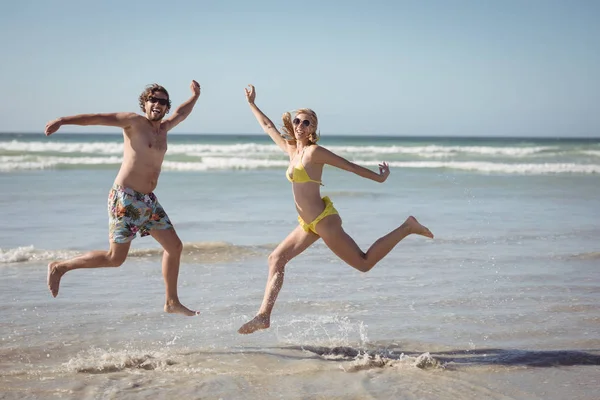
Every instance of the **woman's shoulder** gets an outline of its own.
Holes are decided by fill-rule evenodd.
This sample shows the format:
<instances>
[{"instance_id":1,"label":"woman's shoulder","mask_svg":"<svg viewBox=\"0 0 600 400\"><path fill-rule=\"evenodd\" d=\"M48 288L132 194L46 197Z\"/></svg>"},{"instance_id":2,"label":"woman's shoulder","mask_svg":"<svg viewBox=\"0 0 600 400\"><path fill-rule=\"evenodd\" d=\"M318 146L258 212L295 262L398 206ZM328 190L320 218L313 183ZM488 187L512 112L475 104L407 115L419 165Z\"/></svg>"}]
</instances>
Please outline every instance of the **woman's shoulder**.
<instances>
[{"instance_id":1,"label":"woman's shoulder","mask_svg":"<svg viewBox=\"0 0 600 400\"><path fill-rule=\"evenodd\" d=\"M326 161L328 157L332 152L326 148L320 145L314 144L306 149L305 153L308 157L306 158L310 161L318 163L322 163Z\"/></svg>"},{"instance_id":2,"label":"woman's shoulder","mask_svg":"<svg viewBox=\"0 0 600 400\"><path fill-rule=\"evenodd\" d=\"M309 147L308 151L312 154L316 154L331 153L331 151L325 147L322 146L317 144L313 144Z\"/></svg>"}]
</instances>

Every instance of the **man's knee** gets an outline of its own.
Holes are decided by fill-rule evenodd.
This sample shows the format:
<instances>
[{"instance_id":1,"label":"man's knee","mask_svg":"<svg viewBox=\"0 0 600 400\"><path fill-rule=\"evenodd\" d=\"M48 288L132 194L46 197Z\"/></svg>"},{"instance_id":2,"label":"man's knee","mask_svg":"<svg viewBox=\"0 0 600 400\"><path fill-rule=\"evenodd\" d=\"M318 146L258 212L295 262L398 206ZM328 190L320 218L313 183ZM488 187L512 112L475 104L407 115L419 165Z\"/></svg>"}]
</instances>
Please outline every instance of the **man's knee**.
<instances>
[{"instance_id":1,"label":"man's knee","mask_svg":"<svg viewBox=\"0 0 600 400\"><path fill-rule=\"evenodd\" d=\"M173 242L172 242L167 250L170 253L177 254L181 254L183 250L183 244L181 240L177 237L175 241L174 239Z\"/></svg>"},{"instance_id":2,"label":"man's knee","mask_svg":"<svg viewBox=\"0 0 600 400\"><path fill-rule=\"evenodd\" d=\"M174 238L168 241L168 243L163 245L164 251L170 255L177 256L181 254L183 250L183 244L181 240L177 237Z\"/></svg>"},{"instance_id":3,"label":"man's knee","mask_svg":"<svg viewBox=\"0 0 600 400\"><path fill-rule=\"evenodd\" d=\"M127 253L117 253L109 251L107 255L108 266L111 267L120 267L125 261L127 257Z\"/></svg>"}]
</instances>

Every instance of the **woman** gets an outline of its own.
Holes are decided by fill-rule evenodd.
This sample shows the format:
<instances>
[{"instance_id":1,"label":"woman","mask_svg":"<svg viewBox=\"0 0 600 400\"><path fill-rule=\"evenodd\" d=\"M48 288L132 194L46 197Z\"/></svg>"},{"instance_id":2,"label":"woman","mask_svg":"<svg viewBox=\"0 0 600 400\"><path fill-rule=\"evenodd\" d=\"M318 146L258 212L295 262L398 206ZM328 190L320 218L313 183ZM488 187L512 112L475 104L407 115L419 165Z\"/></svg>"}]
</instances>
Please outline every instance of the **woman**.
<instances>
[{"instance_id":1,"label":"woman","mask_svg":"<svg viewBox=\"0 0 600 400\"><path fill-rule=\"evenodd\" d=\"M291 182L298 218L299 224L277 248L268 256L269 274L262 304L257 315L237 331L242 334L249 334L269 327L271 313L278 294L283 284L285 264L301 253L320 238L341 259L351 266L362 272L368 272L403 239L410 234L417 234L433 238L432 233L411 216L399 227L379 239L364 253L355 242L342 228L342 220L328 197L321 197L320 192L322 171L325 164L340 168L377 182L384 182L390 174L388 163L379 164L379 174L353 163L316 144L318 119L314 111L307 109L297 110L293 121L289 112L283 115L283 130L286 138L277 130L272 122L255 104L256 93L254 86L249 85L249 89L245 89L246 97L252 111L262 128L272 139L290 158L290 164L286 172L287 179Z\"/></svg>"}]
</instances>

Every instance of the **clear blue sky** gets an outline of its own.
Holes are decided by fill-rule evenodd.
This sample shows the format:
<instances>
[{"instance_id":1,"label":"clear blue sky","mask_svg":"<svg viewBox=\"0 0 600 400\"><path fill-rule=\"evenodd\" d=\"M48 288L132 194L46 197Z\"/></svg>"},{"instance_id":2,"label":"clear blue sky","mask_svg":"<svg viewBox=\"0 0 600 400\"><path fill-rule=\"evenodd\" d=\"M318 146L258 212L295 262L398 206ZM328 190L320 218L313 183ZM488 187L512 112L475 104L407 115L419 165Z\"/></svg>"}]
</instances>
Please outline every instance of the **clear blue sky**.
<instances>
[{"instance_id":1,"label":"clear blue sky","mask_svg":"<svg viewBox=\"0 0 600 400\"><path fill-rule=\"evenodd\" d=\"M189 81L196 78L202 86L202 95L192 115L174 131L182 133L260 133L244 99L243 89L249 82L257 86L257 104L277 123L283 111L310 106L319 114L321 134L352 134L600 137L600 0L554 0L326 1L241 1L25 0L2 0L0 18L0 105L3 115L0 132L42 132L46 121L64 115L93 112L139 111L136 99L147 83L158 82L167 88L175 105L190 97ZM107 132L110 128L73 128L64 131Z\"/></svg>"}]
</instances>

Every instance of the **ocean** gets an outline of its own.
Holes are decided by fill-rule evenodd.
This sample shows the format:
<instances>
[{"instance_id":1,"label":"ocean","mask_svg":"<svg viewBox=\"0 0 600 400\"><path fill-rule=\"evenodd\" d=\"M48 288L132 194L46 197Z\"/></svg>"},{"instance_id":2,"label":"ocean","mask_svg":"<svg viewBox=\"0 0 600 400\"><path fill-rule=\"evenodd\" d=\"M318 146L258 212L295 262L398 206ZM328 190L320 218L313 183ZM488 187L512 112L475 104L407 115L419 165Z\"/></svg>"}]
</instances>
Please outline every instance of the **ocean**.
<instances>
[{"instance_id":1,"label":"ocean","mask_svg":"<svg viewBox=\"0 0 600 400\"><path fill-rule=\"evenodd\" d=\"M129 258L122 267L72 271L62 278L59 296L53 299L45 283L48 262L108 246L106 199L121 161L122 135L61 132L50 135L0 133L0 272L0 399L144 399L149 398L256 399L597 399L600 379L600 139L485 138L330 136L323 134L319 143L351 161L375 169L382 160L390 163L391 175L383 185L331 167L324 168L322 194L331 197L343 220L344 228L365 251L375 240L413 215L436 235L434 240L410 235L370 272L363 274L344 264L320 241L287 265L285 282L274 310L270 329L242 336L235 331L258 311L266 282L268 254L297 224L290 186L284 175L288 160L266 136L172 134L156 193L185 245L178 286L182 304L201 312L196 318L163 313L164 289L160 268L160 247L149 237L134 239Z\"/></svg>"}]
</instances>

